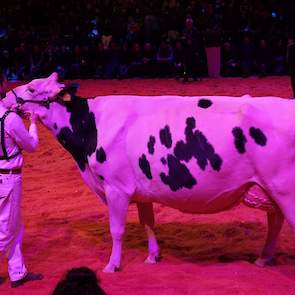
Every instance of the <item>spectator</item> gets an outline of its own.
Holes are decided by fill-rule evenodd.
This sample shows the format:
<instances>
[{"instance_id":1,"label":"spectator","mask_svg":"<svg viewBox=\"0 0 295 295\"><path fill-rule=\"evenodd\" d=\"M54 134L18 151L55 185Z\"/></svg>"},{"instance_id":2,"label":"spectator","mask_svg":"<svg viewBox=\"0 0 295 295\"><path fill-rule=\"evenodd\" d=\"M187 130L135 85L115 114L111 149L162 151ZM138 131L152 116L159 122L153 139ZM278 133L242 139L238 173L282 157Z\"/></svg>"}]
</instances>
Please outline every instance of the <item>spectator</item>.
<instances>
[{"instance_id":1,"label":"spectator","mask_svg":"<svg viewBox=\"0 0 295 295\"><path fill-rule=\"evenodd\" d=\"M291 80L291 84L293 93L293 98L295 98L295 40L292 38L291 37L288 41L288 46L287 57L289 68L289 72Z\"/></svg>"},{"instance_id":2,"label":"spectator","mask_svg":"<svg viewBox=\"0 0 295 295\"><path fill-rule=\"evenodd\" d=\"M240 65L237 51L233 44L230 42L225 42L222 47L221 53L222 59L221 57L222 61L221 71L224 77L234 77L238 75L239 73Z\"/></svg>"},{"instance_id":3,"label":"spectator","mask_svg":"<svg viewBox=\"0 0 295 295\"><path fill-rule=\"evenodd\" d=\"M118 43L114 41L112 41L110 45L110 49L108 50L107 51L106 58L107 56L106 71L106 78L111 79L115 78L119 78L121 75L121 70L120 59L121 55L120 48Z\"/></svg>"},{"instance_id":4,"label":"spectator","mask_svg":"<svg viewBox=\"0 0 295 295\"><path fill-rule=\"evenodd\" d=\"M105 71L107 55L105 49L104 51L104 46L101 41L97 46L95 50L95 54L94 63L95 64L94 77L97 79L101 78L105 78Z\"/></svg>"},{"instance_id":5,"label":"spectator","mask_svg":"<svg viewBox=\"0 0 295 295\"><path fill-rule=\"evenodd\" d=\"M293 20L288 9L288 5L274 1L267 0L261 1L232 1L216 0L212 1L204 0L181 1L177 0L121 1L114 0L102 1L67 1L58 5L53 1L48 1L44 4L34 1L27 1L25 5L21 0L5 1L0 8L0 66L9 79L30 79L56 70L65 78L105 77L106 71L103 59L110 49L112 41L116 42L120 53L120 65L123 59L125 74L129 68L134 73L134 59L129 57L135 53L124 50L125 42L130 49L136 44L143 49L146 42L152 44L153 50L157 52L163 38L168 38L174 45L180 38L183 42L185 80L191 77L195 78L207 74L206 55L202 36L205 34L208 57L208 71L210 76L218 76L218 66L213 73L211 65L218 65L220 35L231 41L231 46L239 48L241 63L241 74L246 77L254 73L255 67L254 58L257 58L258 72L264 74L272 73L281 74L286 72L285 38L283 33L294 28ZM265 43L273 45L255 49L254 43L248 38L238 41L242 32L252 37L253 42L261 36L265 36ZM262 53L271 48L274 49L270 60L265 64L265 58ZM97 47L100 42L105 50L98 58L101 65L97 66ZM272 38L281 39L277 47L272 42ZM217 62L211 63L212 57L217 57ZM146 72L144 65L141 71ZM182 28L184 20L186 26ZM213 24L218 24L218 29ZM227 63L222 60L222 65Z\"/></svg>"},{"instance_id":6,"label":"spectator","mask_svg":"<svg viewBox=\"0 0 295 295\"><path fill-rule=\"evenodd\" d=\"M52 295L106 295L105 291L100 287L99 282L97 278L95 273L90 269L86 267L82 267L78 268L74 268L68 271L64 279L63 279L58 283L53 292Z\"/></svg>"},{"instance_id":7,"label":"spectator","mask_svg":"<svg viewBox=\"0 0 295 295\"><path fill-rule=\"evenodd\" d=\"M30 58L30 74L31 78L36 78L42 75L44 53L41 49L40 45L39 44L35 44L33 47Z\"/></svg>"},{"instance_id":8,"label":"spectator","mask_svg":"<svg viewBox=\"0 0 295 295\"><path fill-rule=\"evenodd\" d=\"M206 43L206 50L207 60L209 78L210 77L216 78L220 76L220 63L221 65L220 56L221 38L221 34L220 30L217 25L214 25L206 31L206 35L205 39Z\"/></svg>"},{"instance_id":9,"label":"spectator","mask_svg":"<svg viewBox=\"0 0 295 295\"><path fill-rule=\"evenodd\" d=\"M142 72L143 76L147 77L151 77L155 76L155 52L153 47L151 43L146 43L144 44L143 53L143 59Z\"/></svg>"},{"instance_id":10,"label":"spectator","mask_svg":"<svg viewBox=\"0 0 295 295\"><path fill-rule=\"evenodd\" d=\"M133 77L137 77L141 76L142 65L143 63L142 51L141 47L139 43L134 43L131 50L130 60L129 75Z\"/></svg>"},{"instance_id":11,"label":"spectator","mask_svg":"<svg viewBox=\"0 0 295 295\"><path fill-rule=\"evenodd\" d=\"M174 49L174 67L175 75L177 79L181 78L183 76L184 68L184 59L185 59L183 46L181 41L179 40L177 41L176 41Z\"/></svg>"},{"instance_id":12,"label":"spectator","mask_svg":"<svg viewBox=\"0 0 295 295\"><path fill-rule=\"evenodd\" d=\"M4 73L1 69L0 67L0 99L5 97L6 93L7 85L7 81L6 77Z\"/></svg>"},{"instance_id":13,"label":"spectator","mask_svg":"<svg viewBox=\"0 0 295 295\"><path fill-rule=\"evenodd\" d=\"M9 75L10 70L13 65L12 59L10 54L8 50L6 49L5 48L2 52L1 57L1 64L2 70L6 77Z\"/></svg>"},{"instance_id":14,"label":"spectator","mask_svg":"<svg viewBox=\"0 0 295 295\"><path fill-rule=\"evenodd\" d=\"M282 75L286 73L286 51L287 51L285 43L283 39L278 39L280 40L276 40L274 45L273 46L273 73L276 75Z\"/></svg>"},{"instance_id":15,"label":"spectator","mask_svg":"<svg viewBox=\"0 0 295 295\"><path fill-rule=\"evenodd\" d=\"M157 61L157 71L160 75L161 76L167 76L172 73L173 73L172 69L173 59L173 51L171 46L169 42L164 40L161 43L157 52L156 63Z\"/></svg>"},{"instance_id":16,"label":"spectator","mask_svg":"<svg viewBox=\"0 0 295 295\"><path fill-rule=\"evenodd\" d=\"M257 50L256 59L258 71L258 74L261 76L265 76L270 72L270 68L272 60L271 51L266 42L265 39L261 39Z\"/></svg>"},{"instance_id":17,"label":"spectator","mask_svg":"<svg viewBox=\"0 0 295 295\"><path fill-rule=\"evenodd\" d=\"M242 44L240 48L241 71L242 76L246 78L253 74L254 65L255 53L255 48L249 36L245 36L243 39Z\"/></svg>"},{"instance_id":18,"label":"spectator","mask_svg":"<svg viewBox=\"0 0 295 295\"><path fill-rule=\"evenodd\" d=\"M197 78L198 65L200 65L200 60L201 43L200 41L201 39L194 25L193 19L189 17L188 17L185 22L185 26L182 37L184 46L184 81L189 81L187 80L191 77L195 79Z\"/></svg>"}]
</instances>

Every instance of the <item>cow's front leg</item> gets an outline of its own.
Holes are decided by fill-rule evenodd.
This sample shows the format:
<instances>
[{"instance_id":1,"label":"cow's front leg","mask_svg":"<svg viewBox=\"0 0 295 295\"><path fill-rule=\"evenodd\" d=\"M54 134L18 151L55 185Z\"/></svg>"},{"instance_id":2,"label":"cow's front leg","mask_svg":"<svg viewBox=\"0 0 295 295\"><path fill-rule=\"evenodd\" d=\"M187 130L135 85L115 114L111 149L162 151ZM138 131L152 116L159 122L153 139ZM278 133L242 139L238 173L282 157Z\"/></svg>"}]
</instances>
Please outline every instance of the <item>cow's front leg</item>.
<instances>
[{"instance_id":1,"label":"cow's front leg","mask_svg":"<svg viewBox=\"0 0 295 295\"><path fill-rule=\"evenodd\" d=\"M159 248L155 234L154 229L154 217L153 204L151 203L137 203L139 218L140 222L145 228L147 233L148 239L148 244L149 254L145 261L145 263L155 264L159 258Z\"/></svg>"},{"instance_id":2,"label":"cow's front leg","mask_svg":"<svg viewBox=\"0 0 295 295\"><path fill-rule=\"evenodd\" d=\"M260 256L255 262L256 265L262 267L266 265L271 265L273 262L273 258L275 253L276 243L281 229L284 221L284 217L280 210L275 211L277 212L269 212L267 213L268 223L268 228L266 241L262 252Z\"/></svg>"},{"instance_id":3,"label":"cow's front leg","mask_svg":"<svg viewBox=\"0 0 295 295\"><path fill-rule=\"evenodd\" d=\"M127 195L119 192L115 190L112 190L107 193L107 202L109 210L109 214L110 230L112 238L113 245L112 246L112 250L109 262L106 266L103 271L106 272L114 272L119 270L121 261L122 245L122 239L125 229L126 220L129 202L129 199Z\"/></svg>"}]
</instances>

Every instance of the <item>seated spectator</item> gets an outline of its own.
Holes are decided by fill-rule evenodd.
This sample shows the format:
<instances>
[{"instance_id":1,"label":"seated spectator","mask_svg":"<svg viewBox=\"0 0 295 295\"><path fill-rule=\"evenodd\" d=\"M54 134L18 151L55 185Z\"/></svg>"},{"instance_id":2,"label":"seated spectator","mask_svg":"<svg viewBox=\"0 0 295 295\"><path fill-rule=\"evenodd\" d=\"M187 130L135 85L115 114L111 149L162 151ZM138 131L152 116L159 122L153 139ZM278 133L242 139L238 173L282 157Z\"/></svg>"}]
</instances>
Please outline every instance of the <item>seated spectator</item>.
<instances>
[{"instance_id":1,"label":"seated spectator","mask_svg":"<svg viewBox=\"0 0 295 295\"><path fill-rule=\"evenodd\" d=\"M276 75L282 75L286 74L286 54L287 50L285 42L281 39L278 40L277 39L273 45L273 73Z\"/></svg>"},{"instance_id":2,"label":"seated spectator","mask_svg":"<svg viewBox=\"0 0 295 295\"><path fill-rule=\"evenodd\" d=\"M155 15L149 14L144 17L142 33L144 38L145 42L156 43L158 43L158 41L160 38L160 30L157 17Z\"/></svg>"},{"instance_id":3,"label":"seated spectator","mask_svg":"<svg viewBox=\"0 0 295 295\"><path fill-rule=\"evenodd\" d=\"M30 60L30 56L29 51L25 43L21 42L20 46L16 47L14 51L15 51L14 55L15 59L15 63L17 71L17 74L21 80L24 80L29 78L29 72Z\"/></svg>"},{"instance_id":4,"label":"seated spectator","mask_svg":"<svg viewBox=\"0 0 295 295\"><path fill-rule=\"evenodd\" d=\"M261 39L258 46L256 55L256 59L258 74L261 76L266 76L270 71L271 64L272 60L271 51L267 44L267 42L263 39Z\"/></svg>"},{"instance_id":5,"label":"seated spectator","mask_svg":"<svg viewBox=\"0 0 295 295\"><path fill-rule=\"evenodd\" d=\"M130 64L129 71L129 75L133 77L137 77L141 76L142 72L141 73L143 61L142 52L142 51L141 47L139 43L134 43L131 49L130 58Z\"/></svg>"},{"instance_id":6,"label":"seated spectator","mask_svg":"<svg viewBox=\"0 0 295 295\"><path fill-rule=\"evenodd\" d=\"M95 67L94 74L94 78L98 79L101 78L105 78L106 58L107 60L106 54L107 56L106 50L104 50L104 46L102 42L100 42L97 46L95 50L95 57L93 63L94 61Z\"/></svg>"},{"instance_id":7,"label":"seated spectator","mask_svg":"<svg viewBox=\"0 0 295 295\"><path fill-rule=\"evenodd\" d=\"M121 54L120 47L118 43L114 41L113 40L110 44L110 47L106 54L107 61L106 62L106 78L111 79L115 78L119 78L121 74L120 71L120 60Z\"/></svg>"},{"instance_id":8,"label":"seated spectator","mask_svg":"<svg viewBox=\"0 0 295 295\"><path fill-rule=\"evenodd\" d=\"M101 41L105 50L109 49L109 47L113 37L108 28L107 27L102 35L101 40Z\"/></svg>"},{"instance_id":9,"label":"seated spectator","mask_svg":"<svg viewBox=\"0 0 295 295\"><path fill-rule=\"evenodd\" d=\"M222 62L221 69L222 75L226 77L234 77L238 75L239 74L240 62L239 64L238 54L236 48L229 42L225 42L222 47L221 54L221 58Z\"/></svg>"},{"instance_id":10,"label":"seated spectator","mask_svg":"<svg viewBox=\"0 0 295 295\"><path fill-rule=\"evenodd\" d=\"M176 78L178 79L182 77L183 77L184 71L184 51L182 43L179 39L175 44L174 49L173 56L174 54L174 70Z\"/></svg>"},{"instance_id":11,"label":"seated spectator","mask_svg":"<svg viewBox=\"0 0 295 295\"><path fill-rule=\"evenodd\" d=\"M137 43L141 43L142 37L141 32L141 28L139 23L131 16L128 19L127 31L126 40L129 44Z\"/></svg>"},{"instance_id":12,"label":"seated spectator","mask_svg":"<svg viewBox=\"0 0 295 295\"><path fill-rule=\"evenodd\" d=\"M160 75L161 76L169 76L169 74L173 73L172 68L173 70L173 51L171 46L169 42L164 40L163 40L160 45L158 49L156 59L158 72Z\"/></svg>"},{"instance_id":13,"label":"seated spectator","mask_svg":"<svg viewBox=\"0 0 295 295\"><path fill-rule=\"evenodd\" d=\"M246 78L247 77L251 76L253 73L254 67L255 51L255 47L252 42L249 36L245 36L242 42L240 49L241 70L241 72L242 76Z\"/></svg>"},{"instance_id":14,"label":"seated spectator","mask_svg":"<svg viewBox=\"0 0 295 295\"><path fill-rule=\"evenodd\" d=\"M82 267L78 268L74 268L68 271L64 279L59 282L58 283L53 292L52 295L106 295L105 291L99 286L99 282L97 278L95 273L90 269L86 267Z\"/></svg>"},{"instance_id":15,"label":"seated spectator","mask_svg":"<svg viewBox=\"0 0 295 295\"><path fill-rule=\"evenodd\" d=\"M36 78L42 75L43 65L44 52L39 44L35 44L32 49L30 57L30 77L32 78Z\"/></svg>"},{"instance_id":16,"label":"seated spectator","mask_svg":"<svg viewBox=\"0 0 295 295\"><path fill-rule=\"evenodd\" d=\"M2 70L6 77L8 78L8 74L10 70L10 69L13 65L13 61L11 56L8 50L4 49L0 57L0 62Z\"/></svg>"},{"instance_id":17,"label":"seated spectator","mask_svg":"<svg viewBox=\"0 0 295 295\"><path fill-rule=\"evenodd\" d=\"M151 77L155 76L155 61L156 57L155 56L155 52L153 46L150 44L152 43L145 43L143 49L143 57L142 72L143 76L147 77Z\"/></svg>"},{"instance_id":18,"label":"seated spectator","mask_svg":"<svg viewBox=\"0 0 295 295\"><path fill-rule=\"evenodd\" d=\"M129 47L127 42L125 42L122 46L122 47L120 51L120 75L119 77L120 79L127 78L129 73L129 68L131 57L130 59L130 54Z\"/></svg>"},{"instance_id":19,"label":"seated spectator","mask_svg":"<svg viewBox=\"0 0 295 295\"><path fill-rule=\"evenodd\" d=\"M76 45L74 49L73 55L71 58L71 62L69 76L72 79L77 79L81 77L82 67L83 60L82 49L80 45Z\"/></svg>"}]
</instances>

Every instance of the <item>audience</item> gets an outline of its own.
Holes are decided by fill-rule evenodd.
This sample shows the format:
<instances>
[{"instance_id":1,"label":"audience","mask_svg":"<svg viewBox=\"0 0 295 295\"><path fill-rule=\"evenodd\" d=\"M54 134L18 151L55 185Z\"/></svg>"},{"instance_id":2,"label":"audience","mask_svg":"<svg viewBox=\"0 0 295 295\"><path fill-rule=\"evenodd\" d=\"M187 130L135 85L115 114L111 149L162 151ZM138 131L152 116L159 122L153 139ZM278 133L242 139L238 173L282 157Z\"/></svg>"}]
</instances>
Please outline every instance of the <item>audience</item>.
<instances>
[{"instance_id":1,"label":"audience","mask_svg":"<svg viewBox=\"0 0 295 295\"><path fill-rule=\"evenodd\" d=\"M86 267L81 267L79 268L74 268L68 271L65 277L58 283L53 292L52 295L106 295L105 291L100 287L99 282L97 278L95 273L90 269Z\"/></svg>"},{"instance_id":2,"label":"audience","mask_svg":"<svg viewBox=\"0 0 295 295\"><path fill-rule=\"evenodd\" d=\"M56 70L63 78L113 78L171 76L182 77L186 80L203 76L219 76L219 62L223 76L277 75L287 74L289 70L286 58L287 40L294 37L295 24L293 20L295 16L295 2L284 0L259 0L255 1L245 0L144 0L140 1L124 0L39 1L33 0L26 1L16 0L3 2L0 8L0 66L8 80L25 80L45 75Z\"/></svg>"}]
</instances>

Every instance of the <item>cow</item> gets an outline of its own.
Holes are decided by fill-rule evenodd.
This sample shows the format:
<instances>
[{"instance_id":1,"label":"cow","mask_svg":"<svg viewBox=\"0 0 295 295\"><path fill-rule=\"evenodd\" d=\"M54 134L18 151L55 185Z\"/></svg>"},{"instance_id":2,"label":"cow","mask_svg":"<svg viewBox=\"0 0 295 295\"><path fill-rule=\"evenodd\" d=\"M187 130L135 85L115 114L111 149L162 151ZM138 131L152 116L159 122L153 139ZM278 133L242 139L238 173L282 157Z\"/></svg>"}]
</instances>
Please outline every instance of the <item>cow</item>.
<instances>
[{"instance_id":1,"label":"cow","mask_svg":"<svg viewBox=\"0 0 295 295\"><path fill-rule=\"evenodd\" d=\"M253 98L249 96L240 97L210 96L185 97L175 96L108 96L84 99L58 81L58 74L54 73L47 78L36 79L7 93L2 102L7 106L26 112L34 112L75 160L85 182L108 207L110 228L113 244L109 261L103 271L114 272L120 269L122 242L126 220L128 205L133 202L137 204L140 222L146 227L149 253L146 262L155 264L159 257L160 252L154 230L153 202L160 203L187 213L202 214L210 214L230 209L245 199L245 194L254 186L261 187L266 197L262 203L274 204L268 212L268 231L265 246L255 264L262 266L269 264L273 260L276 242L285 217L295 230L295 197L293 193L293 183L295 183L295 133L294 129L295 105L293 101L273 97ZM255 203L255 198L248 198L250 203Z\"/></svg>"}]
</instances>

